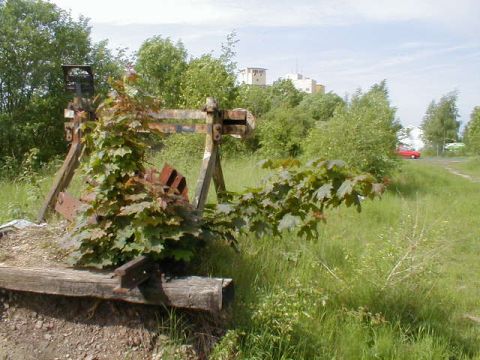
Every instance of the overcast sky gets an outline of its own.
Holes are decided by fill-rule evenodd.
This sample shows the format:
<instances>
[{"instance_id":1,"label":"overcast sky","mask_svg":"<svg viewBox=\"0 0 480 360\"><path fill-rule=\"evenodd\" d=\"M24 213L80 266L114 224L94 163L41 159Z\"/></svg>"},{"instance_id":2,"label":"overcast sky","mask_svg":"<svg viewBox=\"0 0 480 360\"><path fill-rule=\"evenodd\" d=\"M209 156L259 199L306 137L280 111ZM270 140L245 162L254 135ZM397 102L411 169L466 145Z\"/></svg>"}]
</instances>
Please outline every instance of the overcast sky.
<instances>
[{"instance_id":1,"label":"overcast sky","mask_svg":"<svg viewBox=\"0 0 480 360\"><path fill-rule=\"evenodd\" d=\"M218 51L227 34L235 30L238 38L237 59L239 66L266 67L269 83L289 72L298 71L326 85L327 91L333 91L342 96L360 88L367 89L376 82L386 78L393 104L398 108L397 114L404 125L419 125L429 102L455 89L459 92L458 104L462 122L466 123L474 106L480 105L480 0L272 0L236 0L138 0L134 1L90 0L52 0L61 8L72 11L73 16L84 15L90 19L94 41L108 39L112 48L127 47L134 52L146 38L159 35L182 41L193 56L212 51Z\"/></svg>"}]
</instances>

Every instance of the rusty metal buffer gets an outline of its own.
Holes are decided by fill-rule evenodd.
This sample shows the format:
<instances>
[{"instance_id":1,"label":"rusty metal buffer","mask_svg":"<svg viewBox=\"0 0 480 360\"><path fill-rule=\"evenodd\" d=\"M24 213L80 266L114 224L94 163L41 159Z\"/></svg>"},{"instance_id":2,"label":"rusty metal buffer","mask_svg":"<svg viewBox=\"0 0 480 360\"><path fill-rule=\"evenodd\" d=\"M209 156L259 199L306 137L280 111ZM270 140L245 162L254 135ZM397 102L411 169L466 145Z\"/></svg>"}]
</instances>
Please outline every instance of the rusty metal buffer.
<instances>
[{"instance_id":1,"label":"rusty metal buffer","mask_svg":"<svg viewBox=\"0 0 480 360\"><path fill-rule=\"evenodd\" d=\"M244 109L222 110L215 99L207 97L205 107L201 110L164 109L150 114L149 127L151 131L163 133L203 133L206 137L202 163L194 196L191 202L194 207L202 211L206 201L212 179L219 199L226 190L224 178L220 160L220 145L223 136L228 135L241 138L249 137L255 127L255 119L249 111ZM66 120L65 125L66 138L70 143L69 151L39 212L37 218L38 222L43 222L48 211L54 209L68 219L72 220L82 202L65 192L71 181L78 166L83 147L82 140L82 124L86 121L95 117L92 104L90 99L93 95L93 72L90 66L80 65L67 65L63 67L66 90L74 94L74 99L68 105L64 112ZM185 178L167 163L160 172L152 169L143 174L146 181L160 183L188 199L188 191ZM202 121L202 123L189 124L190 120ZM89 199L80 199L84 201Z\"/></svg>"}]
</instances>

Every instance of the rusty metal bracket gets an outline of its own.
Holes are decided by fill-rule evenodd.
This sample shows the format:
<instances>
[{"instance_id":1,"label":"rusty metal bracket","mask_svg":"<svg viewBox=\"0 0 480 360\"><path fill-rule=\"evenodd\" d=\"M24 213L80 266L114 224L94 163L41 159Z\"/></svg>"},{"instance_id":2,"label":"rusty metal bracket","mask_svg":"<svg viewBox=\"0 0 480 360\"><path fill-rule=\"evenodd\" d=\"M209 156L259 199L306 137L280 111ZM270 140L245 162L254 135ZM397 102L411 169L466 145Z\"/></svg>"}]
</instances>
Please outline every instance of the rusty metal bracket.
<instances>
[{"instance_id":1,"label":"rusty metal bracket","mask_svg":"<svg viewBox=\"0 0 480 360\"><path fill-rule=\"evenodd\" d=\"M147 182L164 186L169 193L177 194L183 196L188 202L188 189L186 179L183 175L171 166L169 164L165 164L160 173L155 169L147 169L144 178Z\"/></svg>"},{"instance_id":2,"label":"rusty metal bracket","mask_svg":"<svg viewBox=\"0 0 480 360\"><path fill-rule=\"evenodd\" d=\"M217 142L221 140L222 135L222 131L223 127L222 124L213 124L213 140Z\"/></svg>"},{"instance_id":3,"label":"rusty metal bracket","mask_svg":"<svg viewBox=\"0 0 480 360\"><path fill-rule=\"evenodd\" d=\"M66 122L64 123L65 139L66 141L71 142L73 139L73 137L75 126L74 122Z\"/></svg>"}]
</instances>

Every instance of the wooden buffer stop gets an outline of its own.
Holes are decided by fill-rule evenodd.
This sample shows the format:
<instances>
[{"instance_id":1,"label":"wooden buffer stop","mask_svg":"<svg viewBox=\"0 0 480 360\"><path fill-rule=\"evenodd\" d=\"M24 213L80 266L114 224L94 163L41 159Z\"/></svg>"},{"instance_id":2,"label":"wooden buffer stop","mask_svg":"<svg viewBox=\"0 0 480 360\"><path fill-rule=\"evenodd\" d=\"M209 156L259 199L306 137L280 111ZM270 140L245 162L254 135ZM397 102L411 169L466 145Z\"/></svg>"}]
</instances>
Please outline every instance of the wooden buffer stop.
<instances>
[{"instance_id":1,"label":"wooden buffer stop","mask_svg":"<svg viewBox=\"0 0 480 360\"><path fill-rule=\"evenodd\" d=\"M153 304L215 312L221 311L233 298L233 279L192 276L180 277L168 277L160 271L157 265L143 255L111 271L97 271L65 267L45 268L30 268L0 265L0 288L38 293L120 300L136 303ZM218 197L221 198L226 189L220 161L220 144L223 136L230 135L243 138L248 136L255 127L255 119L249 111L243 109L221 110L214 98L207 98L205 106L202 110L189 110L165 109L150 114L149 128L153 131L164 133L201 133L206 135L203 159L194 195L191 202L196 209L203 211L212 179ZM78 166L83 147L82 139L82 123L95 115L88 97L93 96L93 72L89 66L68 65L63 67L65 78L66 90L74 93L74 99L65 110L65 124L66 138L70 143L69 151L38 214L38 222L43 222L50 211L56 211L69 220L73 219L81 203L89 199L77 199L65 192L71 181ZM167 163L161 171L152 169L143 174L145 180L160 183L170 189L188 198L188 190L185 178Z\"/></svg>"}]
</instances>

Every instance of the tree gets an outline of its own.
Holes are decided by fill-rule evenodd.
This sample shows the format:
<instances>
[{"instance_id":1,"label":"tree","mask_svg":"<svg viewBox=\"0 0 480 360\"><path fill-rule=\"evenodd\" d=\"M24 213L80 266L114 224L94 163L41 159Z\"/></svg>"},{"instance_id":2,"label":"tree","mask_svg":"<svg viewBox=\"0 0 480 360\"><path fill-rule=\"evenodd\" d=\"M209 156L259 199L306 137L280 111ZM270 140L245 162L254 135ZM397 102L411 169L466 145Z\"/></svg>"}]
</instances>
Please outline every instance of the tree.
<instances>
[{"instance_id":1,"label":"tree","mask_svg":"<svg viewBox=\"0 0 480 360\"><path fill-rule=\"evenodd\" d=\"M458 133L460 122L456 120L458 116L458 111L456 103L457 99L457 92L452 92L443 96L437 104L434 100L429 104L423 120L422 127L424 133L424 137L430 145L436 149L437 155L444 152L445 145L450 142L455 142L458 138Z\"/></svg>"},{"instance_id":2,"label":"tree","mask_svg":"<svg viewBox=\"0 0 480 360\"><path fill-rule=\"evenodd\" d=\"M241 84L238 89L238 96L236 104L239 107L247 109L252 112L253 116L259 117L263 115L268 112L271 108L272 102L271 93L269 87Z\"/></svg>"},{"instance_id":3,"label":"tree","mask_svg":"<svg viewBox=\"0 0 480 360\"><path fill-rule=\"evenodd\" d=\"M333 115L337 107L343 107L345 103L342 98L333 92L326 93L328 94L321 93L317 93L306 95L299 105L299 110L300 110L308 114L309 117L316 121L328 121Z\"/></svg>"},{"instance_id":4,"label":"tree","mask_svg":"<svg viewBox=\"0 0 480 360\"><path fill-rule=\"evenodd\" d=\"M63 130L61 115L61 108L65 105L66 99L63 89L63 78L61 66L64 63L83 63L90 50L89 36L90 32L86 19L73 20L69 14L50 3L40 1L18 0L8 0L0 5L0 141L0 162L8 156L20 160L29 149L36 147L40 149L39 158L44 159L64 149Z\"/></svg>"},{"instance_id":5,"label":"tree","mask_svg":"<svg viewBox=\"0 0 480 360\"><path fill-rule=\"evenodd\" d=\"M97 84L99 89L106 92L105 79L113 73L118 72L118 66L114 64L117 60L106 48L106 42L92 47L90 39L90 30L87 19L81 17L76 21L66 12L49 2L28 0L9 0L0 3L0 166L7 161L19 163L25 154L35 147L39 149L38 160L47 161L54 155L64 152L66 146L63 133L63 110L69 98L64 90L62 64L76 64L93 63L95 73L101 75Z\"/></svg>"},{"instance_id":6,"label":"tree","mask_svg":"<svg viewBox=\"0 0 480 360\"><path fill-rule=\"evenodd\" d=\"M86 62L91 64L94 71L95 89L95 93L103 98L106 97L111 87L109 81L112 78L121 78L125 71L131 63L131 61L125 49L117 49L115 52L108 48L108 40L102 40L92 46Z\"/></svg>"},{"instance_id":7,"label":"tree","mask_svg":"<svg viewBox=\"0 0 480 360\"><path fill-rule=\"evenodd\" d=\"M142 80L141 86L151 94L161 98L165 107L176 107L180 104L181 85L180 80L187 68L187 52L181 42L174 43L168 38L163 38L160 36L154 36L143 43L140 48L137 55L136 69L141 76Z\"/></svg>"},{"instance_id":8,"label":"tree","mask_svg":"<svg viewBox=\"0 0 480 360\"><path fill-rule=\"evenodd\" d=\"M297 106L302 100L305 94L295 88L292 81L288 79L281 79L274 82L270 88L271 98L272 107L281 107L279 106L293 107Z\"/></svg>"},{"instance_id":9,"label":"tree","mask_svg":"<svg viewBox=\"0 0 480 360\"><path fill-rule=\"evenodd\" d=\"M182 91L182 102L184 107L191 108L203 108L207 97L213 97L218 100L221 107L226 108L232 107L235 101L237 94L237 88L235 84L236 78L234 73L229 72L227 67L223 61L208 54L191 60L188 65L187 69L183 75L181 87Z\"/></svg>"},{"instance_id":10,"label":"tree","mask_svg":"<svg viewBox=\"0 0 480 360\"><path fill-rule=\"evenodd\" d=\"M470 117L470 120L465 129L464 139L469 150L473 152L474 154L479 155L480 153L480 106L476 106L473 110Z\"/></svg>"},{"instance_id":11,"label":"tree","mask_svg":"<svg viewBox=\"0 0 480 360\"><path fill-rule=\"evenodd\" d=\"M317 127L311 130L304 144L307 157L321 157L331 159L340 159L361 171L369 172L379 178L388 174L399 164L395 152L397 141L396 133L401 127L395 119L396 109L390 105L388 94L385 85L380 84L372 87L368 92L364 93L358 91L346 105L337 108L331 120L324 122L317 122Z\"/></svg>"}]
</instances>

